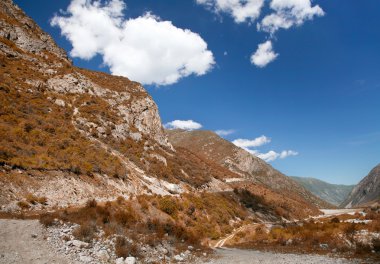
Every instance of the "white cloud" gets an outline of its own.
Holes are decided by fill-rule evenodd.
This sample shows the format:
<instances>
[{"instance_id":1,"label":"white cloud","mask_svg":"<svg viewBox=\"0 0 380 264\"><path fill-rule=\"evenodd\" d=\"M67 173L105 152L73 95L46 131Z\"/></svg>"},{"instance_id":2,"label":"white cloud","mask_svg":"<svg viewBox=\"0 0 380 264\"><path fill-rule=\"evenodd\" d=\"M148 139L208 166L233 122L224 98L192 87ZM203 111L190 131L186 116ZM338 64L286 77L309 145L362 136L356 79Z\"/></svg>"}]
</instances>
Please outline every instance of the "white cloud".
<instances>
[{"instance_id":1,"label":"white cloud","mask_svg":"<svg viewBox=\"0 0 380 264\"><path fill-rule=\"evenodd\" d=\"M284 150L286 151L282 151L280 154L279 158L283 159L290 156L297 156L299 153L295 151L291 150Z\"/></svg>"},{"instance_id":2,"label":"white cloud","mask_svg":"<svg viewBox=\"0 0 380 264\"><path fill-rule=\"evenodd\" d=\"M196 0L197 4L203 5L212 10L216 13L220 13L223 12L231 15L236 23L241 23L246 21L251 22L255 21L260 15L264 2L264 0Z\"/></svg>"},{"instance_id":3,"label":"white cloud","mask_svg":"<svg viewBox=\"0 0 380 264\"><path fill-rule=\"evenodd\" d=\"M203 126L201 124L196 122L192 120L175 120L165 124L164 127L168 129L182 129L191 131L192 130L199 129Z\"/></svg>"},{"instance_id":4,"label":"white cloud","mask_svg":"<svg viewBox=\"0 0 380 264\"><path fill-rule=\"evenodd\" d=\"M280 153L278 153L272 150L271 150L266 153L260 153L256 152L253 154L267 162L270 162L275 160L279 158L282 159L284 159L290 156L295 156L299 154L298 152L290 150L285 150Z\"/></svg>"},{"instance_id":5,"label":"white cloud","mask_svg":"<svg viewBox=\"0 0 380 264\"><path fill-rule=\"evenodd\" d=\"M278 57L278 54L273 51L272 42L269 40L265 42L260 44L259 44L257 49L255 53L251 55L251 63L256 65L256 66L261 68L264 67Z\"/></svg>"},{"instance_id":6,"label":"white cloud","mask_svg":"<svg viewBox=\"0 0 380 264\"><path fill-rule=\"evenodd\" d=\"M70 53L73 57L89 60L98 54L102 56L104 64L108 66L112 74L125 76L131 79L147 84L166 85L175 83L180 79L192 74L199 75L204 75L211 69L215 62L212 52L207 49L207 43L197 34L187 29L182 29L175 26L169 21L162 21L157 17L149 13L133 19L124 20L123 13L126 6L122 0L111 0L102 5L100 1L84 0L72 0L66 12L61 15L55 15L51 22L51 26L58 26L61 30L61 34L69 40L73 47Z\"/></svg>"},{"instance_id":7,"label":"white cloud","mask_svg":"<svg viewBox=\"0 0 380 264\"><path fill-rule=\"evenodd\" d=\"M268 15L263 18L261 22L257 24L258 30L264 31L273 34L280 29L287 29L295 25L296 26L302 25L306 20L312 20L314 17L323 16L324 12L319 5L312 6L311 0L272 0L270 4L270 8L275 12Z\"/></svg>"},{"instance_id":8,"label":"white cloud","mask_svg":"<svg viewBox=\"0 0 380 264\"><path fill-rule=\"evenodd\" d=\"M271 139L263 135L261 136L256 138L252 140L246 139L236 139L232 141L232 143L239 147L244 148L258 147L271 142Z\"/></svg>"},{"instance_id":9,"label":"white cloud","mask_svg":"<svg viewBox=\"0 0 380 264\"><path fill-rule=\"evenodd\" d=\"M214 132L220 136L225 136L230 135L236 132L234 131L236 130L230 129L228 130L217 130Z\"/></svg>"},{"instance_id":10,"label":"white cloud","mask_svg":"<svg viewBox=\"0 0 380 264\"><path fill-rule=\"evenodd\" d=\"M254 148L256 148L269 143L271 142L271 139L263 135L259 137L252 140L244 139L236 139L232 141L232 143L241 148L245 150L251 154L258 157L263 160L267 162L269 162L273 161L277 159L284 159L290 156L295 156L299 154L298 152L291 150L286 150L282 151L279 153L275 151L271 150L265 153L262 153L258 150Z\"/></svg>"}]
</instances>

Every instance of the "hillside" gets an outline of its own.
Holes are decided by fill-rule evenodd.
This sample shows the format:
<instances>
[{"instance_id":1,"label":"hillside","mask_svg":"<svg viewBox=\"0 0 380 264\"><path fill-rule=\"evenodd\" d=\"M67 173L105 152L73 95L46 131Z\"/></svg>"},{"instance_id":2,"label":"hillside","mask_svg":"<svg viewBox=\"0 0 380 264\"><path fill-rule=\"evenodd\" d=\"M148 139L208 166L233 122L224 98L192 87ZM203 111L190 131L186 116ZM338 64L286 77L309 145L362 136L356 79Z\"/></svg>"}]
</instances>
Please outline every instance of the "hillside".
<instances>
[{"instance_id":1,"label":"hillside","mask_svg":"<svg viewBox=\"0 0 380 264\"><path fill-rule=\"evenodd\" d=\"M332 206L323 201L312 194L296 182L275 169L271 166L259 158L236 146L230 142L220 137L212 131L199 131L167 130L170 142L176 147L183 147L203 157L227 168L240 176L235 182L243 181L247 180L266 187L281 193L286 193L291 198L297 200L305 200L319 207L328 207Z\"/></svg>"},{"instance_id":2,"label":"hillside","mask_svg":"<svg viewBox=\"0 0 380 264\"><path fill-rule=\"evenodd\" d=\"M342 204L342 207L350 208L351 207L368 206L380 202L380 164L379 164L369 172L369 174L364 178L354 187L352 191L347 198Z\"/></svg>"},{"instance_id":3,"label":"hillside","mask_svg":"<svg viewBox=\"0 0 380 264\"><path fill-rule=\"evenodd\" d=\"M332 184L322 181L318 179L307 177L290 177L292 178L312 193L318 197L334 205L339 206L348 196L354 187L353 185L346 185Z\"/></svg>"}]
</instances>

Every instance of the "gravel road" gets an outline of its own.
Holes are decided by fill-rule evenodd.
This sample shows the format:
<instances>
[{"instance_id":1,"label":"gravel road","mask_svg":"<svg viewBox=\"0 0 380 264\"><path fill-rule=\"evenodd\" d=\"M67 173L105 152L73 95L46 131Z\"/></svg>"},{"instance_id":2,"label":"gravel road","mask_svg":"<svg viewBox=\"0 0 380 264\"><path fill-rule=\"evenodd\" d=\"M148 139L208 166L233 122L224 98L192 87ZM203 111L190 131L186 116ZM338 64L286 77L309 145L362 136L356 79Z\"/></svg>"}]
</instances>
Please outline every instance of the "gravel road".
<instances>
[{"instance_id":1,"label":"gravel road","mask_svg":"<svg viewBox=\"0 0 380 264\"><path fill-rule=\"evenodd\" d=\"M48 242L43 237L43 229L37 220L10 220L0 219L0 264L48 264L52 263L63 264L70 264L71 262L63 256L59 256L49 246Z\"/></svg>"},{"instance_id":2,"label":"gravel road","mask_svg":"<svg viewBox=\"0 0 380 264\"><path fill-rule=\"evenodd\" d=\"M216 249L216 252L219 257L220 258L211 260L205 264L268 264L334 264L353 264L358 262L351 261L343 259L332 258L324 256L314 255L308 255L286 254L266 252L255 251L251 250L227 249L223 248L224 249Z\"/></svg>"}]
</instances>

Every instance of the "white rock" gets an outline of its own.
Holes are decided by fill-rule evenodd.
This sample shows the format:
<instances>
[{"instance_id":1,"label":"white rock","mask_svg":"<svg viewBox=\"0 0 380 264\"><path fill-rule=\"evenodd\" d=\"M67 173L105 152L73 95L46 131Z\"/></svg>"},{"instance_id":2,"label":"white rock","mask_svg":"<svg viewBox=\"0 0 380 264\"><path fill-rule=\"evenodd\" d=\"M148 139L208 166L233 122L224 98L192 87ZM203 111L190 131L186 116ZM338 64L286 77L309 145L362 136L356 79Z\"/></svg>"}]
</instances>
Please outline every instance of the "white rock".
<instances>
[{"instance_id":1,"label":"white rock","mask_svg":"<svg viewBox=\"0 0 380 264\"><path fill-rule=\"evenodd\" d=\"M115 264L125 264L124 259L125 258L121 257L117 259L116 260Z\"/></svg>"},{"instance_id":2,"label":"white rock","mask_svg":"<svg viewBox=\"0 0 380 264\"><path fill-rule=\"evenodd\" d=\"M96 255L99 259L103 261L107 261L109 259L109 255L107 251L103 249L101 251L100 249L97 253L96 251Z\"/></svg>"},{"instance_id":3,"label":"white rock","mask_svg":"<svg viewBox=\"0 0 380 264\"><path fill-rule=\"evenodd\" d=\"M92 258L88 256L83 255L81 256L80 257L80 261L86 263L90 263L93 259Z\"/></svg>"},{"instance_id":4,"label":"white rock","mask_svg":"<svg viewBox=\"0 0 380 264\"><path fill-rule=\"evenodd\" d=\"M135 264L136 262L136 261L135 257L128 257L126 258L124 263L127 264Z\"/></svg>"},{"instance_id":5,"label":"white rock","mask_svg":"<svg viewBox=\"0 0 380 264\"><path fill-rule=\"evenodd\" d=\"M175 255L173 258L174 258L174 260L178 261L182 261L185 259L179 255Z\"/></svg>"},{"instance_id":6,"label":"white rock","mask_svg":"<svg viewBox=\"0 0 380 264\"><path fill-rule=\"evenodd\" d=\"M85 248L89 246L89 244L85 242L77 240L72 240L65 243L69 246L74 246L78 248Z\"/></svg>"},{"instance_id":7,"label":"white rock","mask_svg":"<svg viewBox=\"0 0 380 264\"><path fill-rule=\"evenodd\" d=\"M65 107L65 102L64 101L60 99L56 99L55 102L56 105L63 107Z\"/></svg>"}]
</instances>

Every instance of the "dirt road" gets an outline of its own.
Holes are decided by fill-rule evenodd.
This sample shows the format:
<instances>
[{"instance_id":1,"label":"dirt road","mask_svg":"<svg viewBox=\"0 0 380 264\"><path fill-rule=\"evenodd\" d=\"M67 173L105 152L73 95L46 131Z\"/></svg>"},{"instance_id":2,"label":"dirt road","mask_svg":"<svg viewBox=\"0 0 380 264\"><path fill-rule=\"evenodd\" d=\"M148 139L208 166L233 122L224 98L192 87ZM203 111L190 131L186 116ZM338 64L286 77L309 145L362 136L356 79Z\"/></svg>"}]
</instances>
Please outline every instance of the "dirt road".
<instances>
[{"instance_id":1,"label":"dirt road","mask_svg":"<svg viewBox=\"0 0 380 264\"><path fill-rule=\"evenodd\" d=\"M205 263L206 264L269 264L274 264L272 263L281 264L354 264L359 262L343 259L331 258L326 256L314 255L308 255L304 254L300 255L296 254L285 254L269 252L263 252L251 250L227 249L216 249L217 256L220 258L213 259Z\"/></svg>"},{"instance_id":2,"label":"dirt road","mask_svg":"<svg viewBox=\"0 0 380 264\"><path fill-rule=\"evenodd\" d=\"M47 242L43 237L43 231L42 227L37 220L16 220L0 219L0 264L48 264L52 263L63 264L68 264L73 263L64 256L57 255L50 247Z\"/></svg>"}]
</instances>

